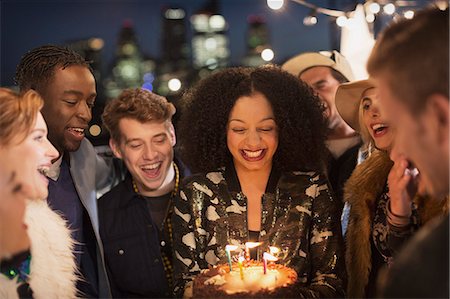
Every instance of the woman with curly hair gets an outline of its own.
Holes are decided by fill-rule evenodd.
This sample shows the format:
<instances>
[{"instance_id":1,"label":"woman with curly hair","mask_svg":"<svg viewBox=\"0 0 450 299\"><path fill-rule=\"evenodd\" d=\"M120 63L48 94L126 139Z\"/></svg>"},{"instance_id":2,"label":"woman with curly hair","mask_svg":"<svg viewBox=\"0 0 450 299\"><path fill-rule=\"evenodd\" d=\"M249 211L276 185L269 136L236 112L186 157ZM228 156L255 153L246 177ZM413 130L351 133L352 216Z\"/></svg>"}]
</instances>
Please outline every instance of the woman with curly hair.
<instances>
[{"instance_id":1,"label":"woman with curly hair","mask_svg":"<svg viewBox=\"0 0 450 299\"><path fill-rule=\"evenodd\" d=\"M322 175L325 153L326 122L323 117L323 110L310 88L293 76L273 65L256 68L227 68L201 81L183 97L179 133L182 157L195 174L182 183L180 198L176 201L173 218L175 294L189 296L192 277L209 266L227 262L225 248L227 244L238 245L237 251L244 251L246 241L257 241L263 243L251 253L256 260L270 245L280 248L278 263L291 267L297 272L298 279L294 288L282 288L272 293L273 297L343 297L343 261L342 242L337 202L331 197L327 179Z\"/></svg>"}]
</instances>

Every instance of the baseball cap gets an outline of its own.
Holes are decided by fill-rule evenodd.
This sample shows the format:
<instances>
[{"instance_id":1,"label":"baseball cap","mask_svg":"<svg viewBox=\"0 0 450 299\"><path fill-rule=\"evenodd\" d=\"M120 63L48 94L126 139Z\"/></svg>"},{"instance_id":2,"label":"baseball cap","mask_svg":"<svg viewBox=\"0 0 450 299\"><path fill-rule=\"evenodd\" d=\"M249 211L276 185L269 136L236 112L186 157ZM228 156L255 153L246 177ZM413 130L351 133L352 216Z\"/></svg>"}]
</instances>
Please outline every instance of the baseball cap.
<instances>
[{"instance_id":1,"label":"baseball cap","mask_svg":"<svg viewBox=\"0 0 450 299\"><path fill-rule=\"evenodd\" d=\"M365 80L355 81L341 84L338 88L335 97L335 101L336 107L339 113L345 122L356 131L360 133L359 118L359 110L360 102L362 95L367 89L376 87L375 82L371 79L367 79Z\"/></svg>"},{"instance_id":2,"label":"baseball cap","mask_svg":"<svg viewBox=\"0 0 450 299\"><path fill-rule=\"evenodd\" d=\"M340 73L350 81L354 81L354 76L350 65L343 55L334 49L333 51L308 52L300 54L292 58L287 61L282 65L282 69L288 72L297 77L303 72L308 69L312 67L321 66L326 66L332 68Z\"/></svg>"}]
</instances>

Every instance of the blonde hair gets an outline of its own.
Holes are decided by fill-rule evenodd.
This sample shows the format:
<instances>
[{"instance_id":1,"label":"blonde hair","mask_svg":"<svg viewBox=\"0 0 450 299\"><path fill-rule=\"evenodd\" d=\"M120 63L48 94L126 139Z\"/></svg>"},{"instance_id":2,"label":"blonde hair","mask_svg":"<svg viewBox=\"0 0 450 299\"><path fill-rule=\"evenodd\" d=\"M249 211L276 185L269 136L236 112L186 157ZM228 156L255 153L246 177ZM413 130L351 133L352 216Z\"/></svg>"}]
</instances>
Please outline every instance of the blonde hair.
<instances>
[{"instance_id":1,"label":"blonde hair","mask_svg":"<svg viewBox=\"0 0 450 299\"><path fill-rule=\"evenodd\" d=\"M364 110L361 108L363 107L362 103L362 96L359 103L358 111L359 133L363 142L362 146L361 147L362 154L365 156L370 156L370 155L374 148L374 141L367 128L363 120Z\"/></svg>"},{"instance_id":2,"label":"blonde hair","mask_svg":"<svg viewBox=\"0 0 450 299\"><path fill-rule=\"evenodd\" d=\"M0 88L0 146L7 146L14 142L15 143L19 143L23 141L32 129L36 121L37 115L43 105L43 100L39 94L34 90L30 90L21 95L20 95L9 89L5 88Z\"/></svg>"}]
</instances>

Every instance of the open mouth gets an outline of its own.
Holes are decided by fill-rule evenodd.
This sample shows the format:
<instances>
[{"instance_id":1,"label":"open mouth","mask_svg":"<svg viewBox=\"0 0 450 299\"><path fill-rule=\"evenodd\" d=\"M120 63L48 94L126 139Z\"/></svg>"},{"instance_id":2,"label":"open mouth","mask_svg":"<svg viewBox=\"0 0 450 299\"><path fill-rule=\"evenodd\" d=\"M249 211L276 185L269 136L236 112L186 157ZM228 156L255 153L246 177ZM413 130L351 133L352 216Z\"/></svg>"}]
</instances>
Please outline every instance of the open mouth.
<instances>
[{"instance_id":1,"label":"open mouth","mask_svg":"<svg viewBox=\"0 0 450 299\"><path fill-rule=\"evenodd\" d=\"M144 165L140 167L147 177L154 178L158 176L160 172L160 167L161 169L162 162L156 162L158 163L148 164Z\"/></svg>"},{"instance_id":2,"label":"open mouth","mask_svg":"<svg viewBox=\"0 0 450 299\"><path fill-rule=\"evenodd\" d=\"M260 160L264 157L267 150L265 149L260 149L255 151L249 150L240 150L241 154L245 160L250 161L256 161Z\"/></svg>"},{"instance_id":3,"label":"open mouth","mask_svg":"<svg viewBox=\"0 0 450 299\"><path fill-rule=\"evenodd\" d=\"M71 133L81 135L79 136L84 136L85 132L85 129L78 127L71 127L67 129L71 132Z\"/></svg>"},{"instance_id":4,"label":"open mouth","mask_svg":"<svg viewBox=\"0 0 450 299\"><path fill-rule=\"evenodd\" d=\"M38 172L42 175L46 177L48 176L50 168L46 166L41 166L38 168Z\"/></svg>"},{"instance_id":5,"label":"open mouth","mask_svg":"<svg viewBox=\"0 0 450 299\"><path fill-rule=\"evenodd\" d=\"M389 128L389 126L388 125L383 123L378 123L380 124L376 124L372 125L372 129L374 137L380 137L386 134Z\"/></svg>"}]
</instances>

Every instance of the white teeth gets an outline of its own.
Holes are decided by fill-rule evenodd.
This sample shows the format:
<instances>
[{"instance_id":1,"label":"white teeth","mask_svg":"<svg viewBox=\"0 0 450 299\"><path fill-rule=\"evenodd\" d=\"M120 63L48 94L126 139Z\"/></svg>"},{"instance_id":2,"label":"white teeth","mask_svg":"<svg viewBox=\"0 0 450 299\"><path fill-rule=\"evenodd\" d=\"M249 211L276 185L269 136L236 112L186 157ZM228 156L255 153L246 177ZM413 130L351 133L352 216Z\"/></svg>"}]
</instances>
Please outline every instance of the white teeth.
<instances>
[{"instance_id":1,"label":"white teeth","mask_svg":"<svg viewBox=\"0 0 450 299\"><path fill-rule=\"evenodd\" d=\"M81 134L84 133L84 129L80 128L71 128L69 129L77 132Z\"/></svg>"},{"instance_id":2,"label":"white teeth","mask_svg":"<svg viewBox=\"0 0 450 299\"><path fill-rule=\"evenodd\" d=\"M253 158L260 156L262 154L263 150L253 151L244 150L245 153L248 157Z\"/></svg>"},{"instance_id":3,"label":"white teeth","mask_svg":"<svg viewBox=\"0 0 450 299\"><path fill-rule=\"evenodd\" d=\"M38 168L38 171L45 176L48 176L49 170L49 168L47 167L42 167Z\"/></svg>"},{"instance_id":4,"label":"white teeth","mask_svg":"<svg viewBox=\"0 0 450 299\"><path fill-rule=\"evenodd\" d=\"M142 166L141 169L146 170L153 170L159 167L161 163L159 162L157 163L156 163L149 165Z\"/></svg>"},{"instance_id":5,"label":"white teeth","mask_svg":"<svg viewBox=\"0 0 450 299\"><path fill-rule=\"evenodd\" d=\"M377 129L388 127L386 124L376 124L372 126L373 131L374 130L379 130Z\"/></svg>"}]
</instances>

